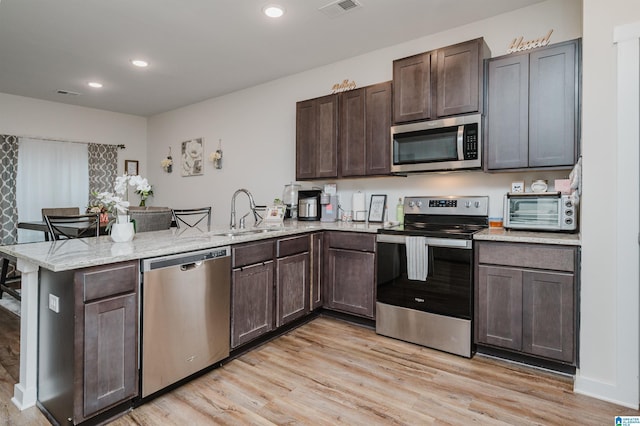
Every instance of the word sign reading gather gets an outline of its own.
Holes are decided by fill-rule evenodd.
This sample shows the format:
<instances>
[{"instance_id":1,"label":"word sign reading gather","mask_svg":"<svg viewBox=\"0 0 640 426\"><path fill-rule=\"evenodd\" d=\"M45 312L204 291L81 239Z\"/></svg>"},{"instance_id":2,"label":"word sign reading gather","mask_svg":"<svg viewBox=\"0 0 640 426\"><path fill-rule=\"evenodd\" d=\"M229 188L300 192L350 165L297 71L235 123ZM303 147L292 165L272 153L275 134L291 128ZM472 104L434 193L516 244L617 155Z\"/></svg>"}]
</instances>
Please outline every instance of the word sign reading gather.
<instances>
[{"instance_id":1,"label":"word sign reading gather","mask_svg":"<svg viewBox=\"0 0 640 426\"><path fill-rule=\"evenodd\" d=\"M345 91L352 90L356 88L356 84L354 81L350 81L346 79L341 83L337 83L332 86L332 93L344 92Z\"/></svg>"},{"instance_id":2,"label":"word sign reading gather","mask_svg":"<svg viewBox=\"0 0 640 426\"><path fill-rule=\"evenodd\" d=\"M524 41L522 36L513 40L513 41L507 50L507 53L512 53L519 52L549 45L550 38L553 31L552 28L545 36L540 38L528 41Z\"/></svg>"}]
</instances>

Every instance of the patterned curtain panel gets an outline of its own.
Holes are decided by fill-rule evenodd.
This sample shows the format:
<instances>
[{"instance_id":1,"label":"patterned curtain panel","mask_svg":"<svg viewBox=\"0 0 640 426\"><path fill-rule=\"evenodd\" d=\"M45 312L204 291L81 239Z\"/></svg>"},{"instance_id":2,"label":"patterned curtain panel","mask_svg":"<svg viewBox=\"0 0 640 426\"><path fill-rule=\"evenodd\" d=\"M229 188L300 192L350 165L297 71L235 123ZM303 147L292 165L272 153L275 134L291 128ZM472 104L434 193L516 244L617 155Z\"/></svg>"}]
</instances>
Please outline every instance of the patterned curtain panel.
<instances>
[{"instance_id":1,"label":"patterned curtain panel","mask_svg":"<svg viewBox=\"0 0 640 426\"><path fill-rule=\"evenodd\" d=\"M118 145L110 145L90 143L88 145L89 191L104 192L108 191L112 192L115 179L117 176L117 155Z\"/></svg>"},{"instance_id":2,"label":"patterned curtain panel","mask_svg":"<svg viewBox=\"0 0 640 426\"><path fill-rule=\"evenodd\" d=\"M9 135L0 135L0 236L0 244L5 245L11 245L17 243L17 228L18 216L16 204L16 186L18 155L18 137Z\"/></svg>"}]
</instances>

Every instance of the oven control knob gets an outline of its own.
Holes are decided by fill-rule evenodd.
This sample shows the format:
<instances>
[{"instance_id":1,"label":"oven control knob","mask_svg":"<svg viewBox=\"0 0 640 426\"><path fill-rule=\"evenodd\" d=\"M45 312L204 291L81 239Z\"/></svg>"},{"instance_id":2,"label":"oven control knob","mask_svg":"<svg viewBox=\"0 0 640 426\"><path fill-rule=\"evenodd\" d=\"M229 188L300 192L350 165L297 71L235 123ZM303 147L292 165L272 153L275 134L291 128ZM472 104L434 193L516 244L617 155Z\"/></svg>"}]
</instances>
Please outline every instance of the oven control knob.
<instances>
[{"instance_id":1,"label":"oven control knob","mask_svg":"<svg viewBox=\"0 0 640 426\"><path fill-rule=\"evenodd\" d=\"M414 201L409 201L408 206L412 208L416 205L415 204Z\"/></svg>"},{"instance_id":2,"label":"oven control knob","mask_svg":"<svg viewBox=\"0 0 640 426\"><path fill-rule=\"evenodd\" d=\"M470 201L466 201L465 203L465 207L468 208L472 207L471 206L471 202Z\"/></svg>"},{"instance_id":3,"label":"oven control knob","mask_svg":"<svg viewBox=\"0 0 640 426\"><path fill-rule=\"evenodd\" d=\"M475 208L479 208L480 207L480 203L479 201L475 201L474 206Z\"/></svg>"},{"instance_id":4,"label":"oven control knob","mask_svg":"<svg viewBox=\"0 0 640 426\"><path fill-rule=\"evenodd\" d=\"M566 216L572 216L573 214L573 210L566 210L565 213Z\"/></svg>"},{"instance_id":5,"label":"oven control knob","mask_svg":"<svg viewBox=\"0 0 640 426\"><path fill-rule=\"evenodd\" d=\"M573 204L571 200L566 200L565 205L567 207L572 207L573 205Z\"/></svg>"},{"instance_id":6,"label":"oven control knob","mask_svg":"<svg viewBox=\"0 0 640 426\"><path fill-rule=\"evenodd\" d=\"M567 218L566 217L565 222L567 225L571 225L573 223L573 219L571 218Z\"/></svg>"},{"instance_id":7,"label":"oven control knob","mask_svg":"<svg viewBox=\"0 0 640 426\"><path fill-rule=\"evenodd\" d=\"M416 203L415 203L418 208L421 208L423 204L422 201L416 201Z\"/></svg>"}]
</instances>

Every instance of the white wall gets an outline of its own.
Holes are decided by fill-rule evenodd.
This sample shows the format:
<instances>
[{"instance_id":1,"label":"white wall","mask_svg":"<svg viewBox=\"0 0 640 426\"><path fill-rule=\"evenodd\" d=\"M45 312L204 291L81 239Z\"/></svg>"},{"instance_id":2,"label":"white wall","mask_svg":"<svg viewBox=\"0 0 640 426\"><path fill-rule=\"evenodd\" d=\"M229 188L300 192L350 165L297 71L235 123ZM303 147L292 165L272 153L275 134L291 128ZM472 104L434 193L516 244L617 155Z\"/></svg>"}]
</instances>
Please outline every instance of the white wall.
<instances>
[{"instance_id":1,"label":"white wall","mask_svg":"<svg viewBox=\"0 0 640 426\"><path fill-rule=\"evenodd\" d=\"M260 205L282 196L283 186L295 179L295 102L328 94L333 84L347 79L355 81L359 87L392 79L392 60L478 37L484 37L494 56L504 55L513 38L523 36L527 39L538 38L553 28L552 43L581 37L581 0L553 0L524 9L346 60L156 116L149 118L148 143L149 177L155 188L153 204L187 207L214 205L214 223L225 224L229 221L230 197L237 188L245 187L251 191ZM390 219L396 218L393 207L401 195L489 195L491 199L490 214L501 216L502 198L513 180L524 180L528 184L539 178L554 179L568 176L568 172L500 174L490 175L475 171L451 174L434 174L372 179L337 180L338 190L345 208L350 208L352 192L362 189L368 196L372 193L386 193L389 197ZM212 163L207 162L203 176L181 177L178 163L171 175L161 171L160 162L172 147L174 161L179 163L180 142L197 137L205 138L205 156L215 149L220 138L223 142L224 165L222 170L214 170ZM302 188L310 188L311 183L305 183Z\"/></svg>"},{"instance_id":2,"label":"white wall","mask_svg":"<svg viewBox=\"0 0 640 426\"><path fill-rule=\"evenodd\" d=\"M633 300L629 315L625 315L618 297L632 288L637 290L638 280L629 280L625 275L625 269L634 270L637 278L637 234L629 231L637 227L638 216L625 218L619 207L630 199L637 205L638 192L629 190L616 181L621 158L625 158L625 151L634 146L637 152L637 140L620 140L617 134L617 49L613 41L614 28L619 25L640 21L640 3L626 0L601 1L597 0L584 0L583 75L583 176L584 182L582 220L582 248L581 328L580 339L581 366L574 390L638 408L638 300ZM628 251L619 249L630 243L636 250ZM634 158L636 170L639 158ZM630 188L638 188L635 181Z\"/></svg>"},{"instance_id":3,"label":"white wall","mask_svg":"<svg viewBox=\"0 0 640 426\"><path fill-rule=\"evenodd\" d=\"M56 140L110 144L124 144L127 149L119 151L118 167L121 173L124 169L124 159L139 160L142 173L145 172L146 164L147 122L146 118L94 109L69 105L0 93L0 134L6 134Z\"/></svg>"}]
</instances>

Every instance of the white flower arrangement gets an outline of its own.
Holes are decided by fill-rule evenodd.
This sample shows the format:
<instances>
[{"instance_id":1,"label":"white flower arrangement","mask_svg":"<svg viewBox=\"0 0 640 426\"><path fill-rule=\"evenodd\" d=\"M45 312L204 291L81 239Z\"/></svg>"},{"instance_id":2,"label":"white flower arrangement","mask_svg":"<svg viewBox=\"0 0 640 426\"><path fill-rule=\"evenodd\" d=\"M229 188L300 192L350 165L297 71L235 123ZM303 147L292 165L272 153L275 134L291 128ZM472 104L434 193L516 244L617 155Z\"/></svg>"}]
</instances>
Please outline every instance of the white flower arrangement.
<instances>
[{"instance_id":1,"label":"white flower arrangement","mask_svg":"<svg viewBox=\"0 0 640 426\"><path fill-rule=\"evenodd\" d=\"M209 160L212 162L216 161L214 160L219 160L222 158L222 154L221 151L214 151L216 152L212 152L209 156Z\"/></svg>"},{"instance_id":2,"label":"white flower arrangement","mask_svg":"<svg viewBox=\"0 0 640 426\"><path fill-rule=\"evenodd\" d=\"M124 174L116 178L114 186L114 193L109 192L93 193L93 196L106 207L108 211L117 214L126 215L130 206L129 201L125 200L128 197L123 197L127 191L128 186L132 186L136 187L136 192L140 194L152 194L152 189L146 178L143 178L139 175L130 175Z\"/></svg>"},{"instance_id":3,"label":"white flower arrangement","mask_svg":"<svg viewBox=\"0 0 640 426\"><path fill-rule=\"evenodd\" d=\"M173 161L171 157L169 157L171 156L167 157L161 161L161 166L165 171L166 172L170 172L170 169L173 164Z\"/></svg>"}]
</instances>

